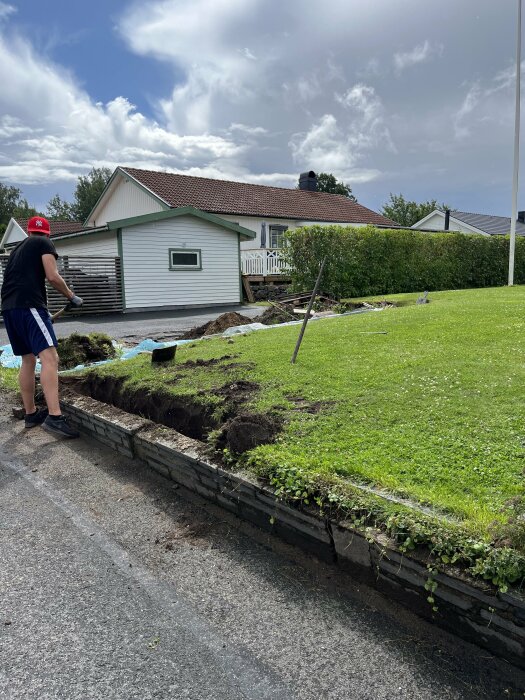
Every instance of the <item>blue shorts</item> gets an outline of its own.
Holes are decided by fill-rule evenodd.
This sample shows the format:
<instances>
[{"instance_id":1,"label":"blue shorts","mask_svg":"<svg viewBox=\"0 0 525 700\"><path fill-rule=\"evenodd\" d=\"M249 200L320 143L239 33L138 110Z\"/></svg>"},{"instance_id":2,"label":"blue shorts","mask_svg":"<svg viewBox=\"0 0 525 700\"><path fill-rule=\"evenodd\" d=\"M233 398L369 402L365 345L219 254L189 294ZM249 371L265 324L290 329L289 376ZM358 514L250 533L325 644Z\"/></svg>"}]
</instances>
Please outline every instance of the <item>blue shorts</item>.
<instances>
[{"instance_id":1,"label":"blue shorts","mask_svg":"<svg viewBox=\"0 0 525 700\"><path fill-rule=\"evenodd\" d=\"M5 326L12 348L13 354L19 356L31 354L38 356L41 351L53 346L57 346L57 341L49 313L45 308L24 308L6 310L2 312Z\"/></svg>"}]
</instances>

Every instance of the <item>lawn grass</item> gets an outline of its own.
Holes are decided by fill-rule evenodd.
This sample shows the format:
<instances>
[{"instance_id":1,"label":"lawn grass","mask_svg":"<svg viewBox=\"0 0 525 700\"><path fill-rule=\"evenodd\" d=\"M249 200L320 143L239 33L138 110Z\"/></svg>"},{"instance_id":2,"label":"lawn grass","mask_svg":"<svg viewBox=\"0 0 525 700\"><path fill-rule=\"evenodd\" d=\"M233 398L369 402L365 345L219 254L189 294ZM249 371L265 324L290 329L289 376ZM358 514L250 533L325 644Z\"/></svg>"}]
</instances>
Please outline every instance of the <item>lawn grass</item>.
<instances>
[{"instance_id":1,"label":"lawn grass","mask_svg":"<svg viewBox=\"0 0 525 700\"><path fill-rule=\"evenodd\" d=\"M309 323L296 365L289 364L300 327L277 328L227 339L213 339L178 348L175 366L153 370L147 356L97 369L99 373L123 376L130 385L188 395L244 377L261 385L249 409L280 412L288 418L277 442L256 448L250 455L250 465L260 473L270 472L278 465L295 465L312 477L333 477L384 489L427 506L458 521L476 535L485 536L492 521L505 519L508 500L523 494L523 473L525 453L525 287L516 287L431 293L430 304L415 306L416 294L386 297L405 304L397 308ZM240 363L225 370L221 365L181 369L180 364L189 359L220 357L227 354L236 356L225 364ZM290 396L309 402L327 402L315 416L298 410ZM209 397L220 413L221 400Z\"/></svg>"},{"instance_id":2,"label":"lawn grass","mask_svg":"<svg viewBox=\"0 0 525 700\"><path fill-rule=\"evenodd\" d=\"M0 367L0 392L11 392L18 391L18 370Z\"/></svg>"}]
</instances>

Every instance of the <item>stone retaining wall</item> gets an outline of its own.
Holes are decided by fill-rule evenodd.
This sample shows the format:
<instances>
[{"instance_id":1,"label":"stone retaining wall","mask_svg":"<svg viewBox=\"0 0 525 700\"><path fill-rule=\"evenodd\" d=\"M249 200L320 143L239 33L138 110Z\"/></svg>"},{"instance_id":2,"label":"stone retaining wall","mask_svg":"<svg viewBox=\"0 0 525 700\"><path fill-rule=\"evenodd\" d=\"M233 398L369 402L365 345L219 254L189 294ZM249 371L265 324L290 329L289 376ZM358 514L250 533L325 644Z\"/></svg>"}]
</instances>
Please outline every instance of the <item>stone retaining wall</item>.
<instances>
[{"instance_id":1,"label":"stone retaining wall","mask_svg":"<svg viewBox=\"0 0 525 700\"><path fill-rule=\"evenodd\" d=\"M460 636L483 647L525 669L525 599L513 594L498 594L491 587L442 574L435 575L437 587L433 594L438 611L433 611L427 600L429 594L425 588L429 575L424 563L396 551L386 537L378 532L370 540L344 522L334 522L302 509L292 508L276 498L271 491L258 484L248 475L232 474L208 462L203 444L174 431L89 398L70 394L62 402L62 409L75 427L128 457L138 457L159 473L244 519L313 554L325 561L334 562L353 576L393 598L419 615Z\"/></svg>"}]
</instances>

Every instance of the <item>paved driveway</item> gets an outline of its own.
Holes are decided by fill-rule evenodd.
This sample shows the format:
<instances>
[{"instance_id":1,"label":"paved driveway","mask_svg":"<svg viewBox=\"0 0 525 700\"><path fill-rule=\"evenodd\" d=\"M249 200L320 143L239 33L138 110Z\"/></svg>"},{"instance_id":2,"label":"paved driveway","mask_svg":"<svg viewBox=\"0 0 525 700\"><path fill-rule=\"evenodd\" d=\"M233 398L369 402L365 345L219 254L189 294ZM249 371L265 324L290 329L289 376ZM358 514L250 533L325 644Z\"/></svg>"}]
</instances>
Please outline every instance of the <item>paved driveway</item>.
<instances>
[{"instance_id":1,"label":"paved driveway","mask_svg":"<svg viewBox=\"0 0 525 700\"><path fill-rule=\"evenodd\" d=\"M265 307L245 305L196 309L181 311L172 311L86 316L81 316L59 319L54 326L58 337L64 337L75 331L83 333L89 333L95 331L106 333L116 340L123 340L131 344L146 338L150 338L161 341L175 339L191 328L205 323L228 311L235 311L247 317L254 318L263 311ZM8 342L7 335L3 323L0 327L0 345Z\"/></svg>"}]
</instances>

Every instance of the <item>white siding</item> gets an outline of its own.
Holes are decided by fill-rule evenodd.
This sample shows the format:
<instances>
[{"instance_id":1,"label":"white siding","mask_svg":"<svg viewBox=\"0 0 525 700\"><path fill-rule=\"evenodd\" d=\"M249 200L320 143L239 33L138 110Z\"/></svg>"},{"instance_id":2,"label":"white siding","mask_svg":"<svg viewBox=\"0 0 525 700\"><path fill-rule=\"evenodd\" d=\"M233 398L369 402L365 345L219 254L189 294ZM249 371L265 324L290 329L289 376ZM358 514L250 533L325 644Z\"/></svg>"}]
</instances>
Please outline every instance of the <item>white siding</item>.
<instances>
[{"instance_id":1,"label":"white siding","mask_svg":"<svg viewBox=\"0 0 525 700\"><path fill-rule=\"evenodd\" d=\"M137 225L122 229L122 257L127 309L222 304L235 304L240 302L239 259L238 234L226 230L216 225L193 216L183 216ZM169 252L170 248L201 249L202 270L169 270Z\"/></svg>"},{"instance_id":2,"label":"white siding","mask_svg":"<svg viewBox=\"0 0 525 700\"><path fill-rule=\"evenodd\" d=\"M289 230L304 226L319 225L334 225L334 222L307 221L278 219L269 217L248 217L232 215L220 215L223 219L234 222L256 233L256 238L248 241L241 241L241 250L247 250L256 248L260 248L261 238L261 223L266 222L266 247L269 248L269 229L271 225L281 225L288 226ZM343 226L363 226L367 224L342 223Z\"/></svg>"},{"instance_id":3,"label":"white siding","mask_svg":"<svg viewBox=\"0 0 525 700\"><path fill-rule=\"evenodd\" d=\"M114 221L146 214L162 211L164 208L155 198L132 181L118 177L111 190L106 193L106 203L95 212L96 220L91 220L88 225L97 226L101 226L105 224L109 221Z\"/></svg>"},{"instance_id":4,"label":"white siding","mask_svg":"<svg viewBox=\"0 0 525 700\"><path fill-rule=\"evenodd\" d=\"M3 246L8 245L6 244L11 243L19 242L25 239L27 235L17 223L12 220L8 223L3 239Z\"/></svg>"},{"instance_id":5,"label":"white siding","mask_svg":"<svg viewBox=\"0 0 525 700\"><path fill-rule=\"evenodd\" d=\"M426 230L444 230L445 220L444 214L435 213L421 226L416 227L419 229ZM472 234L474 231L469 227L456 220L451 215L449 226L449 230L455 232L460 232Z\"/></svg>"},{"instance_id":6,"label":"white siding","mask_svg":"<svg viewBox=\"0 0 525 700\"><path fill-rule=\"evenodd\" d=\"M59 255L82 255L89 256L93 255L108 256L118 256L118 249L116 231L106 232L91 234L60 240L53 241Z\"/></svg>"}]
</instances>

